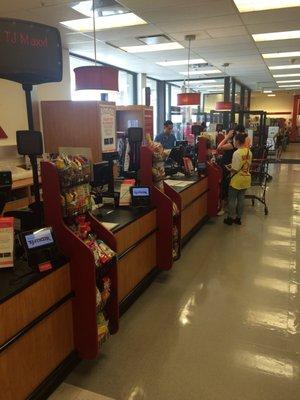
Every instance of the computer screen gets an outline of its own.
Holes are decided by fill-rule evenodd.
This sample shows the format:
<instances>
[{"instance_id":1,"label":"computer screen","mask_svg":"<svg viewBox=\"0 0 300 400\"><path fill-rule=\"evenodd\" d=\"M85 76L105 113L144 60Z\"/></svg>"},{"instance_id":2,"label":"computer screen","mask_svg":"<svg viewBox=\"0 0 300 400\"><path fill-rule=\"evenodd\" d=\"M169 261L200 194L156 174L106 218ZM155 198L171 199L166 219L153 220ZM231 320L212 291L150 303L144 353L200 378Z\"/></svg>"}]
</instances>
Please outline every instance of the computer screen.
<instances>
[{"instance_id":1,"label":"computer screen","mask_svg":"<svg viewBox=\"0 0 300 400\"><path fill-rule=\"evenodd\" d=\"M169 155L169 159L173 160L174 161L179 164L182 162L183 154L183 148L181 147L173 147Z\"/></svg>"},{"instance_id":2,"label":"computer screen","mask_svg":"<svg viewBox=\"0 0 300 400\"><path fill-rule=\"evenodd\" d=\"M103 161L95 164L93 164L93 186L95 187L99 187L110 184L111 175L110 171L109 164L107 161Z\"/></svg>"}]
</instances>

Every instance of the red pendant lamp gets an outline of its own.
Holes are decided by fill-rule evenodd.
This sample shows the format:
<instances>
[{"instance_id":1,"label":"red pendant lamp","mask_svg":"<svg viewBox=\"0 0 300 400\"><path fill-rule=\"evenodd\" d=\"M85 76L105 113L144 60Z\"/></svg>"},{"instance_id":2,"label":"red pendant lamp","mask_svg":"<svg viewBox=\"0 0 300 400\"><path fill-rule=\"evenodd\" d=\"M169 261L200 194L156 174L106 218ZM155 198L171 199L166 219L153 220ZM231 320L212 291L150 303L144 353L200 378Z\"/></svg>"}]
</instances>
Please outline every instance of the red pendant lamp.
<instances>
[{"instance_id":1,"label":"red pendant lamp","mask_svg":"<svg viewBox=\"0 0 300 400\"><path fill-rule=\"evenodd\" d=\"M228 102L220 101L216 103L215 108L216 111L231 111L232 109L232 102Z\"/></svg>"},{"instance_id":2,"label":"red pendant lamp","mask_svg":"<svg viewBox=\"0 0 300 400\"><path fill-rule=\"evenodd\" d=\"M200 93L181 93L177 95L177 105L179 106L183 106L200 105Z\"/></svg>"},{"instance_id":3,"label":"red pendant lamp","mask_svg":"<svg viewBox=\"0 0 300 400\"><path fill-rule=\"evenodd\" d=\"M199 92L197 93L193 92L189 92L190 86L190 61L191 45L191 41L196 39L196 35L186 35L185 38L189 43L188 54L188 76L187 91L179 94L177 96L177 105L180 106L190 106L195 105L199 106L200 104L201 97Z\"/></svg>"},{"instance_id":4,"label":"red pendant lamp","mask_svg":"<svg viewBox=\"0 0 300 400\"><path fill-rule=\"evenodd\" d=\"M95 0L93 0L92 4L93 10L93 30L94 48L94 52L95 66L86 66L78 67L74 69L75 76L76 90L99 90L114 91L118 91L118 71L116 68L109 66L103 66L97 65L96 33L95 10Z\"/></svg>"}]
</instances>

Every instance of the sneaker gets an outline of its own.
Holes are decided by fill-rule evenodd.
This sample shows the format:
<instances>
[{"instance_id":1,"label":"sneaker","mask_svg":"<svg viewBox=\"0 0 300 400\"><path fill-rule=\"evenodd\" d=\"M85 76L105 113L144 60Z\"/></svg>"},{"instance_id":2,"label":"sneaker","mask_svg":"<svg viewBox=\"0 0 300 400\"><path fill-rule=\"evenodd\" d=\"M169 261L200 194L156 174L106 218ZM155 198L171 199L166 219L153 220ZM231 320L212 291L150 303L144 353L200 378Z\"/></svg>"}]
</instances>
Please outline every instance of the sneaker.
<instances>
[{"instance_id":1,"label":"sneaker","mask_svg":"<svg viewBox=\"0 0 300 400\"><path fill-rule=\"evenodd\" d=\"M228 217L226 218L225 218L223 222L225 223L223 224L232 225L234 221L232 218Z\"/></svg>"},{"instance_id":2,"label":"sneaker","mask_svg":"<svg viewBox=\"0 0 300 400\"><path fill-rule=\"evenodd\" d=\"M241 222L241 218L235 218L233 222L238 225L239 225L243 224Z\"/></svg>"},{"instance_id":3,"label":"sneaker","mask_svg":"<svg viewBox=\"0 0 300 400\"><path fill-rule=\"evenodd\" d=\"M225 212L222 208L217 214L217 216L222 216L226 213Z\"/></svg>"}]
</instances>

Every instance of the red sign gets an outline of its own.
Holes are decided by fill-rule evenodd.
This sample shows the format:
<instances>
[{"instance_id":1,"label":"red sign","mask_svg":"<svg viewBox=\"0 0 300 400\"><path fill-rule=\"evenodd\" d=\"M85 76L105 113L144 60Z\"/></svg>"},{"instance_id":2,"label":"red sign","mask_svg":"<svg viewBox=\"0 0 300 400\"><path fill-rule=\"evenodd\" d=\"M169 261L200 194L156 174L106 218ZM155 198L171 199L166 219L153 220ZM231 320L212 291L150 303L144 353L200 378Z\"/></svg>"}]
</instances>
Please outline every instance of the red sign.
<instances>
[{"instance_id":1,"label":"red sign","mask_svg":"<svg viewBox=\"0 0 300 400\"><path fill-rule=\"evenodd\" d=\"M145 137L148 133L153 139L153 111L151 110L145 110L144 113L144 135Z\"/></svg>"},{"instance_id":2,"label":"red sign","mask_svg":"<svg viewBox=\"0 0 300 400\"><path fill-rule=\"evenodd\" d=\"M4 130L3 130L1 126L0 127L0 139L6 139L8 137Z\"/></svg>"}]
</instances>

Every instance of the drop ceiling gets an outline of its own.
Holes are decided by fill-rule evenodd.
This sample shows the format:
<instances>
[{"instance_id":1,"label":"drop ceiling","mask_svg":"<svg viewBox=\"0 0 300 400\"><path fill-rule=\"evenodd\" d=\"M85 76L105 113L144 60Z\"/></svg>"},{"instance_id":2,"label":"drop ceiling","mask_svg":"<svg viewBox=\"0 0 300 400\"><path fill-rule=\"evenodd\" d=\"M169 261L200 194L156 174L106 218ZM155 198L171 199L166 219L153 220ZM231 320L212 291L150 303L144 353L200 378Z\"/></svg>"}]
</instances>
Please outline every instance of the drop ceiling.
<instances>
[{"instance_id":1,"label":"drop ceiling","mask_svg":"<svg viewBox=\"0 0 300 400\"><path fill-rule=\"evenodd\" d=\"M97 32L97 59L136 72L144 72L157 79L168 80L182 79L182 72L186 70L186 66L174 66L162 67L155 63L164 61L181 60L187 59L187 43L184 39L185 34L196 34L196 39L192 44L192 58L203 58L223 73L214 76L232 75L253 89L264 88L277 88L276 82L268 66L284 65L290 63L290 58L264 59L261 53L287 52L300 50L300 39L259 42L253 41L252 34L266 33L300 29L300 7L244 13L239 12L233 0L162 0L158 1L140 0L118 0L119 3L146 21L147 25L110 29ZM61 21L83 18L81 14L70 7L79 2L64 0L0 0L0 16L25 19L44 23L58 27L62 35L63 46L72 52L93 58L93 41L92 34L75 32L60 25ZM161 35L166 34L171 40L179 42L185 48L176 50L159 52L130 54L115 47L135 46L141 44L136 37L142 36ZM226 70L221 66L225 63L230 63ZM291 72L291 70L279 70L282 74ZM199 78L212 78L212 76L199 75ZM295 62L300 65L300 56Z\"/></svg>"}]
</instances>

